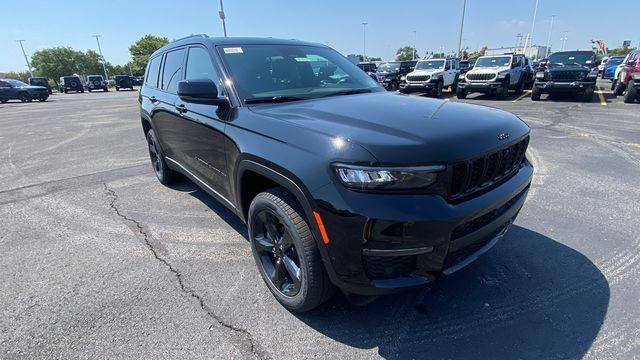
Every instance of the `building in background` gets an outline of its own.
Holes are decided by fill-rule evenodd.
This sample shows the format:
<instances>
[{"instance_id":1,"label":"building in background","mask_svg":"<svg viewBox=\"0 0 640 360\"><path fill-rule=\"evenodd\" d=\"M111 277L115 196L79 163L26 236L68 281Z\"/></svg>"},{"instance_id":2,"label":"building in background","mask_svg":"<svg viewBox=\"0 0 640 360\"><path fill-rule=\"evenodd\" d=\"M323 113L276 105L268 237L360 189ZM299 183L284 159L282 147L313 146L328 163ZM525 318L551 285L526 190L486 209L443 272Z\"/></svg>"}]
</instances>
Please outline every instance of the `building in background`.
<instances>
[{"instance_id":1,"label":"building in background","mask_svg":"<svg viewBox=\"0 0 640 360\"><path fill-rule=\"evenodd\" d=\"M532 59L539 59L547 57L547 47L539 45L533 45L528 47L525 55ZM506 47L490 48L486 50L485 55L499 55L507 53L512 53L521 54L523 49L520 47Z\"/></svg>"}]
</instances>

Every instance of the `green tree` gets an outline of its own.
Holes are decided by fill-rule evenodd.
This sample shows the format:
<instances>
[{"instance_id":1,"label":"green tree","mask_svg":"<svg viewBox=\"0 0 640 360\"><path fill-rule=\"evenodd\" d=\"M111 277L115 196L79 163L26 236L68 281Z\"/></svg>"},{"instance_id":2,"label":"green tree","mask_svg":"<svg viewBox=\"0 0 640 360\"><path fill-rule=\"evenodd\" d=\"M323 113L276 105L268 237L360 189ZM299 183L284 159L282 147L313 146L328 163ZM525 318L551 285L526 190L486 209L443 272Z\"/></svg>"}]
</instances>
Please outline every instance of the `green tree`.
<instances>
[{"instance_id":1,"label":"green tree","mask_svg":"<svg viewBox=\"0 0 640 360\"><path fill-rule=\"evenodd\" d=\"M47 77L53 80L57 84L58 79L63 76L76 73L81 74L83 64L86 63L86 57L84 53L76 51L69 47L54 47L35 51L31 58L31 63L38 75Z\"/></svg>"},{"instance_id":2,"label":"green tree","mask_svg":"<svg viewBox=\"0 0 640 360\"><path fill-rule=\"evenodd\" d=\"M132 58L132 68L135 73L144 73L150 56L155 51L166 44L170 41L165 37L159 37L149 34L147 34L130 46L129 48Z\"/></svg>"},{"instance_id":3,"label":"green tree","mask_svg":"<svg viewBox=\"0 0 640 360\"><path fill-rule=\"evenodd\" d=\"M30 76L29 72L25 71L19 72L15 72L11 71L13 72L0 73L0 78L4 78L20 80L20 81L27 82Z\"/></svg>"},{"instance_id":4,"label":"green tree","mask_svg":"<svg viewBox=\"0 0 640 360\"><path fill-rule=\"evenodd\" d=\"M382 58L378 57L368 57L367 56L366 61L370 62L378 61L382 61ZM362 62L364 62L365 61L365 57L361 54L358 54L357 56L359 61Z\"/></svg>"},{"instance_id":5,"label":"green tree","mask_svg":"<svg viewBox=\"0 0 640 360\"><path fill-rule=\"evenodd\" d=\"M399 61L403 61L412 60L414 57L414 53L416 59L419 59L417 50L413 47L408 45L398 49L396 53L396 60Z\"/></svg>"},{"instance_id":6,"label":"green tree","mask_svg":"<svg viewBox=\"0 0 640 360\"><path fill-rule=\"evenodd\" d=\"M434 59L441 59L445 58L445 54L444 52L440 52L438 53L434 53L433 56Z\"/></svg>"},{"instance_id":7,"label":"green tree","mask_svg":"<svg viewBox=\"0 0 640 360\"><path fill-rule=\"evenodd\" d=\"M78 56L80 74L89 75L103 75L104 73L101 56L93 50L87 50L87 51ZM107 70L112 66L108 63L106 63ZM113 74L108 72L110 76Z\"/></svg>"},{"instance_id":8,"label":"green tree","mask_svg":"<svg viewBox=\"0 0 640 360\"><path fill-rule=\"evenodd\" d=\"M609 50L608 51L608 55L612 56L617 55L626 55L632 51L636 50L635 49L634 47L631 47L625 44L621 47L616 48Z\"/></svg>"}]
</instances>

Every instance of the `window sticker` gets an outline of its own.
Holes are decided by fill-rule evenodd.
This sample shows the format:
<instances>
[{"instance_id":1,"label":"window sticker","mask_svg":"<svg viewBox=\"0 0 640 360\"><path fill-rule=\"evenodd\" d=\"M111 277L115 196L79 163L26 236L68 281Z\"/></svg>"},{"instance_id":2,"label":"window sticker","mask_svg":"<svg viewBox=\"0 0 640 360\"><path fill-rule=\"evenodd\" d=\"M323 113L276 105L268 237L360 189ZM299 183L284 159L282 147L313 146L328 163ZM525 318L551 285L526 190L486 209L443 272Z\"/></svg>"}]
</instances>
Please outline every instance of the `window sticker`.
<instances>
[{"instance_id":1,"label":"window sticker","mask_svg":"<svg viewBox=\"0 0 640 360\"><path fill-rule=\"evenodd\" d=\"M241 47L227 47L229 48L224 48L224 53L227 54L234 54L243 53L243 51Z\"/></svg>"}]
</instances>

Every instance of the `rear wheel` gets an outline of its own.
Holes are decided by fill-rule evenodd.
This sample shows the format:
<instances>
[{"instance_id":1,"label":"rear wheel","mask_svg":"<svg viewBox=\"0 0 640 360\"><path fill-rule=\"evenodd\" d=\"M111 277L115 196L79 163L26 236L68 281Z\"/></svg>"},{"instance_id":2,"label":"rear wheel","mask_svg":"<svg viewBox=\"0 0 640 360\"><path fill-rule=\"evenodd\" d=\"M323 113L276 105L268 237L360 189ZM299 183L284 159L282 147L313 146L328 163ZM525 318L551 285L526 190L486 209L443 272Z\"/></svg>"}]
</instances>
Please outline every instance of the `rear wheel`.
<instances>
[{"instance_id":1,"label":"rear wheel","mask_svg":"<svg viewBox=\"0 0 640 360\"><path fill-rule=\"evenodd\" d=\"M465 89L458 87L456 91L456 97L459 99L465 99L467 96L468 95L468 91Z\"/></svg>"},{"instance_id":2,"label":"rear wheel","mask_svg":"<svg viewBox=\"0 0 640 360\"><path fill-rule=\"evenodd\" d=\"M625 94L624 95L624 102L627 103L633 103L638 97L638 90L633 80L630 80L627 86L627 90Z\"/></svg>"},{"instance_id":3,"label":"rear wheel","mask_svg":"<svg viewBox=\"0 0 640 360\"><path fill-rule=\"evenodd\" d=\"M116 87L116 91L119 91L121 89L118 87Z\"/></svg>"},{"instance_id":4,"label":"rear wheel","mask_svg":"<svg viewBox=\"0 0 640 360\"><path fill-rule=\"evenodd\" d=\"M43 95L39 97L38 100L38 101L43 102L47 100L48 98L48 96L47 95Z\"/></svg>"},{"instance_id":5,"label":"rear wheel","mask_svg":"<svg viewBox=\"0 0 640 360\"><path fill-rule=\"evenodd\" d=\"M248 226L253 254L261 275L273 295L283 306L292 311L301 312L313 309L328 299L333 294L333 287L324 268L317 246L303 212L295 197L283 188L278 187L268 190L257 195L250 205L248 217Z\"/></svg>"},{"instance_id":6,"label":"rear wheel","mask_svg":"<svg viewBox=\"0 0 640 360\"><path fill-rule=\"evenodd\" d=\"M399 86L398 87L398 83L394 81L392 81L389 85L389 91L397 91Z\"/></svg>"},{"instance_id":7,"label":"rear wheel","mask_svg":"<svg viewBox=\"0 0 640 360\"><path fill-rule=\"evenodd\" d=\"M88 92L92 92L92 89L90 88L89 87Z\"/></svg>"},{"instance_id":8,"label":"rear wheel","mask_svg":"<svg viewBox=\"0 0 640 360\"><path fill-rule=\"evenodd\" d=\"M151 161L155 174L160 183L164 185L168 185L175 181L178 177L178 173L172 170L167 166L164 155L158 142L153 129L150 129L147 134L148 148Z\"/></svg>"},{"instance_id":9,"label":"rear wheel","mask_svg":"<svg viewBox=\"0 0 640 360\"><path fill-rule=\"evenodd\" d=\"M26 92L23 92L18 95L18 99L22 102L31 102L32 100L32 98L30 94Z\"/></svg>"}]
</instances>

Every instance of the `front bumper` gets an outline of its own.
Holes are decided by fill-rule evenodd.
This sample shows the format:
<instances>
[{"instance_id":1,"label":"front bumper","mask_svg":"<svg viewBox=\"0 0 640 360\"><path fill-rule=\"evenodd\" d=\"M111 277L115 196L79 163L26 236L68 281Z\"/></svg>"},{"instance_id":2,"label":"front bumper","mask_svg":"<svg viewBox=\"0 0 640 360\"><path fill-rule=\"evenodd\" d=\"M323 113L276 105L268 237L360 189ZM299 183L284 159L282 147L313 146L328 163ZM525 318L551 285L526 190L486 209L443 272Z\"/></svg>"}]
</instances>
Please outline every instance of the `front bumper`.
<instances>
[{"instance_id":1,"label":"front bumper","mask_svg":"<svg viewBox=\"0 0 640 360\"><path fill-rule=\"evenodd\" d=\"M467 265L498 242L516 217L526 198L533 173L533 167L526 161L514 176L494 189L474 198L455 204L448 202L441 196L424 194L408 195L378 194L350 191L338 184L329 184L315 191L313 195L330 240L322 251L325 264L333 282L345 291L363 295L377 295L426 284L432 281L441 274L449 275Z\"/></svg>"},{"instance_id":2,"label":"front bumper","mask_svg":"<svg viewBox=\"0 0 640 360\"><path fill-rule=\"evenodd\" d=\"M502 81L477 82L468 82L466 81L458 83L458 88L465 90L468 92L478 92L487 93L495 91L503 85Z\"/></svg>"},{"instance_id":3,"label":"front bumper","mask_svg":"<svg viewBox=\"0 0 640 360\"><path fill-rule=\"evenodd\" d=\"M436 83L429 82L413 83L407 83L405 82L400 84L400 91L404 93L421 92L431 92L435 90L436 90Z\"/></svg>"},{"instance_id":4,"label":"front bumper","mask_svg":"<svg viewBox=\"0 0 640 360\"><path fill-rule=\"evenodd\" d=\"M580 92L584 91L588 89L595 89L595 82L587 81L562 82L546 81L536 81L533 85L543 93L554 93L559 92L573 93Z\"/></svg>"}]
</instances>

